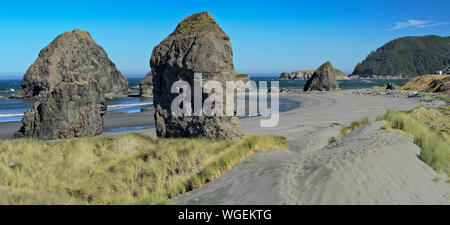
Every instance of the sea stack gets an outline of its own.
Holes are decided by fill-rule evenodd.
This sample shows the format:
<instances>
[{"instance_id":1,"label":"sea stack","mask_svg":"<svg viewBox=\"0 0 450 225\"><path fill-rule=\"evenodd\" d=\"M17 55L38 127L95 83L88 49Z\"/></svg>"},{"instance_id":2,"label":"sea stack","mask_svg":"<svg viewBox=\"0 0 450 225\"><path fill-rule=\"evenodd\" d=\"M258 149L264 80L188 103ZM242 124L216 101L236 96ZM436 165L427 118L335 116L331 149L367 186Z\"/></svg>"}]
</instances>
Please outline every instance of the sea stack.
<instances>
[{"instance_id":1,"label":"sea stack","mask_svg":"<svg viewBox=\"0 0 450 225\"><path fill-rule=\"evenodd\" d=\"M225 81L232 81L237 79L237 74L234 69L232 47L229 38L219 26L211 15L207 12L200 12L184 18L178 25L175 30L158 45L153 50L150 62L151 68L153 72L153 82L154 86L153 93L155 110L156 132L159 137L189 138L194 137L202 137L220 139L235 139L243 136L243 131L237 117L233 116L176 116L172 114L171 107L172 100L179 95L171 93L171 88L174 82L181 80L188 82L191 86L191 91L192 105L194 105L194 73L202 73L203 84L209 80L220 81L225 91ZM202 102L211 95L203 93Z\"/></svg>"},{"instance_id":2,"label":"sea stack","mask_svg":"<svg viewBox=\"0 0 450 225\"><path fill-rule=\"evenodd\" d=\"M151 70L140 82L139 87L140 93L140 97L148 98L153 96L153 75Z\"/></svg>"},{"instance_id":3,"label":"sea stack","mask_svg":"<svg viewBox=\"0 0 450 225\"><path fill-rule=\"evenodd\" d=\"M330 91L337 90L338 88L337 78L337 74L334 68L330 62L326 62L317 69L311 77L306 83L304 87L304 91Z\"/></svg>"},{"instance_id":4,"label":"sea stack","mask_svg":"<svg viewBox=\"0 0 450 225\"><path fill-rule=\"evenodd\" d=\"M102 117L107 107L102 88L98 83L90 79L88 75L84 76L80 75L71 75L71 77L58 83L50 92L45 92L45 96L41 96L40 100L35 102L33 109L25 112L20 130L14 134L14 138L31 137L41 139L60 139L99 135L103 130L103 122Z\"/></svg>"},{"instance_id":5,"label":"sea stack","mask_svg":"<svg viewBox=\"0 0 450 225\"><path fill-rule=\"evenodd\" d=\"M103 121L102 117L107 108L106 97L117 94L127 92L127 81L108 58L106 53L91 37L87 31L75 30L71 32L67 32L59 36L40 52L38 59L31 65L24 77L22 83L22 97L36 99L33 109L25 112L20 130L14 134L14 138L30 137L42 139L58 139L97 135L103 132Z\"/></svg>"},{"instance_id":6,"label":"sea stack","mask_svg":"<svg viewBox=\"0 0 450 225\"><path fill-rule=\"evenodd\" d=\"M85 76L89 79L95 80L99 86L99 90L108 98L127 94L128 90L128 85L127 81L120 71L116 68L115 64L109 59L107 54L102 47L98 45L87 31L76 29L71 32L66 32L58 36L50 44L40 51L39 55L35 62L31 65L24 76L21 84L22 88L14 97L28 99L36 99L48 95L45 93L51 93L60 82L71 82L70 77Z\"/></svg>"}]
</instances>

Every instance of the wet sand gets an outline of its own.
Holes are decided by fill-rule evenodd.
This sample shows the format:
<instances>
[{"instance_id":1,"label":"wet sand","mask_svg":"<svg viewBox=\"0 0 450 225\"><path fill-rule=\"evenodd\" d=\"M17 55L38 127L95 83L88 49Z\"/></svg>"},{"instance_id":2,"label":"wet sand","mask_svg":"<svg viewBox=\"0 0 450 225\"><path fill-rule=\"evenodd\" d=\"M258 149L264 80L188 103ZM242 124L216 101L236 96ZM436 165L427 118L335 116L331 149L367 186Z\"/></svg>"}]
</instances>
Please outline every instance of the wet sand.
<instances>
[{"instance_id":1,"label":"wet sand","mask_svg":"<svg viewBox=\"0 0 450 225\"><path fill-rule=\"evenodd\" d=\"M137 128L142 127L154 126L154 109L149 110L144 112L134 113L106 113L103 118L104 120L104 129L105 131L118 129L123 128L133 131L133 129ZM16 131L20 129L21 125L21 122L6 122L4 123L0 123L0 139L6 139L11 138ZM120 132L104 132L108 135L121 134L128 131L122 131ZM140 132L141 130L136 130L136 132Z\"/></svg>"}]
</instances>

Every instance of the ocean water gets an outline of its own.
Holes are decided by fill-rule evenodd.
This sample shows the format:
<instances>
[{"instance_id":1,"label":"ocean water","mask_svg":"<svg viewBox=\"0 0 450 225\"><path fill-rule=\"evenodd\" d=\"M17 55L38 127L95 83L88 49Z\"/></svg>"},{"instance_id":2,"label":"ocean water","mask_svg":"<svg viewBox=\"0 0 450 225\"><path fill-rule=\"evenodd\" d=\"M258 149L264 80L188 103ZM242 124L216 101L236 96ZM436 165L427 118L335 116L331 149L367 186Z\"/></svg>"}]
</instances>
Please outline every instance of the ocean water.
<instances>
[{"instance_id":1,"label":"ocean water","mask_svg":"<svg viewBox=\"0 0 450 225\"><path fill-rule=\"evenodd\" d=\"M402 85L406 83L410 79L372 79L374 80L366 79L362 80L355 79L351 80L338 80L340 90L354 89L365 88L370 88L374 86L383 86L388 83L392 82L398 85ZM279 80L279 87L282 88L298 89L298 91L302 91L305 84L306 84L306 80ZM271 81L275 80L280 76L266 76L262 77L255 77L251 79L257 82L260 81Z\"/></svg>"},{"instance_id":2,"label":"ocean water","mask_svg":"<svg viewBox=\"0 0 450 225\"><path fill-rule=\"evenodd\" d=\"M0 101L0 123L3 122L21 121L23 117L24 112L31 109L33 105L33 101L20 100L12 99L5 99ZM152 108L154 103L151 100L138 98L139 97L125 97L108 101L108 108L107 113L134 113L139 112L143 109ZM9 96L21 89L21 79L0 79L0 96L7 98ZM139 85L141 78L134 77L132 78L127 78L130 88ZM132 93L130 94L138 94L139 90L131 89Z\"/></svg>"},{"instance_id":3,"label":"ocean water","mask_svg":"<svg viewBox=\"0 0 450 225\"><path fill-rule=\"evenodd\" d=\"M146 99L142 99L138 97L126 97L108 101L108 113L134 113L139 112L143 109L153 108L153 101ZM29 101L10 99L0 100L0 122L22 121L24 111L32 109L33 101ZM399 80L357 80L339 81L340 89L369 88L376 85L379 86L385 85L386 83L391 82L401 85L407 82L406 78ZM21 88L21 79L0 79L0 96L7 98ZM294 81L279 81L279 88L290 88L296 91L302 91L306 81L302 80L298 80ZM298 106L295 102L289 101L284 99L280 99L279 106L279 112L287 111ZM137 86L142 78L139 77L134 77L130 78L127 78L130 88ZM264 77L252 77L252 79L258 83L258 81L270 81L274 80L279 76L268 76ZM133 94L138 94L138 90L132 89ZM264 113L259 113L256 115L248 115L251 116L258 116Z\"/></svg>"}]
</instances>

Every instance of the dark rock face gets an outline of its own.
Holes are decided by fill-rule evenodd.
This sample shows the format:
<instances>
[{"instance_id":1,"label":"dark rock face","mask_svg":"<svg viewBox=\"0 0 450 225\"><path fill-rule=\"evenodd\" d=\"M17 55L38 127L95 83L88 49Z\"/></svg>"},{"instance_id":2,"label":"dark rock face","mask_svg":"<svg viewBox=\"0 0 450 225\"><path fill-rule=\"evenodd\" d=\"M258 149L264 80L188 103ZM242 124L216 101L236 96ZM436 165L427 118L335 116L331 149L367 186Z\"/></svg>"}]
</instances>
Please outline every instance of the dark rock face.
<instances>
[{"instance_id":1,"label":"dark rock face","mask_svg":"<svg viewBox=\"0 0 450 225\"><path fill-rule=\"evenodd\" d=\"M443 72L443 74L447 75L450 75L450 66L448 66L447 69L446 68Z\"/></svg>"},{"instance_id":2,"label":"dark rock face","mask_svg":"<svg viewBox=\"0 0 450 225\"><path fill-rule=\"evenodd\" d=\"M394 83L388 83L386 86L386 90L396 90L396 84Z\"/></svg>"},{"instance_id":3,"label":"dark rock face","mask_svg":"<svg viewBox=\"0 0 450 225\"><path fill-rule=\"evenodd\" d=\"M202 137L224 139L232 139L242 137L243 133L240 122L236 117L219 116L215 117L197 116L186 117L188 116L178 117L174 116L171 111L171 102L179 94L172 94L171 91L172 84L180 79L190 83L193 93L193 87L194 73L202 73L204 83L209 80L215 80L221 82L225 91L225 81L231 81L236 80L236 73L234 69L232 54L232 47L228 37L218 25L211 15L206 12L202 12L187 17L180 22L174 32L153 49L150 65L154 76L153 80L154 86L153 92L155 111L156 130L159 137ZM203 100L210 96L207 94L203 94ZM192 93L192 105L194 104L193 95Z\"/></svg>"},{"instance_id":4,"label":"dark rock face","mask_svg":"<svg viewBox=\"0 0 450 225\"><path fill-rule=\"evenodd\" d=\"M279 80L290 80L291 78L290 73L286 72L284 72L280 74Z\"/></svg>"},{"instance_id":5,"label":"dark rock face","mask_svg":"<svg viewBox=\"0 0 450 225\"><path fill-rule=\"evenodd\" d=\"M153 95L153 75L151 71L140 81L139 88L141 97L152 97Z\"/></svg>"},{"instance_id":6,"label":"dark rock face","mask_svg":"<svg viewBox=\"0 0 450 225\"><path fill-rule=\"evenodd\" d=\"M304 91L329 91L336 90L338 89L337 76L336 72L334 68L330 62L326 62L326 63L320 66L306 83L304 87Z\"/></svg>"},{"instance_id":7,"label":"dark rock face","mask_svg":"<svg viewBox=\"0 0 450 225\"><path fill-rule=\"evenodd\" d=\"M105 99L102 92L102 88L98 83L91 80L86 76L82 77L72 77L71 82L61 82L54 87L51 92L47 92L39 101L35 102L33 109L25 112L21 129L14 134L14 138L32 137L42 139L59 139L99 135L103 130L103 122L102 117L107 108Z\"/></svg>"},{"instance_id":8,"label":"dark rock face","mask_svg":"<svg viewBox=\"0 0 450 225\"><path fill-rule=\"evenodd\" d=\"M127 94L128 88L128 84L125 78L108 57L107 53L95 42L87 31L75 29L74 31L64 33L60 35L40 52L39 56L36 60L29 68L23 78L22 83L22 90L17 93L13 98L37 99L43 96L46 96L46 92L52 92L55 87L62 81L66 81L70 82L69 77L83 76L87 75L89 79L95 80L106 97L111 97L122 94Z\"/></svg>"}]
</instances>

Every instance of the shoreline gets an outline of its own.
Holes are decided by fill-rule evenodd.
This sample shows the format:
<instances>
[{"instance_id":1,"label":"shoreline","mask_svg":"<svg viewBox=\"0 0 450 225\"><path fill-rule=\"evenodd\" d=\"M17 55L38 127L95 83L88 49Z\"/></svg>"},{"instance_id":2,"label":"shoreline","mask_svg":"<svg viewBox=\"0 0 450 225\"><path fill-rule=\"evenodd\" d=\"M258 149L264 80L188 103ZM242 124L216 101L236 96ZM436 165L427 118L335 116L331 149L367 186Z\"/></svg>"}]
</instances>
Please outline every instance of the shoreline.
<instances>
[{"instance_id":1,"label":"shoreline","mask_svg":"<svg viewBox=\"0 0 450 225\"><path fill-rule=\"evenodd\" d=\"M384 113L387 109L400 110L405 109L405 102L409 102L407 109L420 104L420 100L403 97L395 97L384 95L366 95L353 93L356 89L348 89L335 92L296 92L280 93L280 98L295 103L294 107L290 108L286 111L280 113L280 122L278 126L274 128L260 128L259 123L260 119L264 119L264 116L240 118L242 126L246 134L252 133L271 134L279 135L281 130L298 126L300 127L315 124L313 125L345 124L357 119L367 116L373 118ZM152 108L142 112L132 113L107 113L103 116L104 120L104 132L100 135L110 137L120 135L129 132L145 133L151 136L156 136L154 116L154 109ZM21 126L21 121L15 122L6 122L0 123L0 139L9 139Z\"/></svg>"},{"instance_id":2,"label":"shoreline","mask_svg":"<svg viewBox=\"0 0 450 225\"><path fill-rule=\"evenodd\" d=\"M118 112L106 112L103 118L103 133L99 136L115 136L123 134L129 132L146 133L152 136L156 136L155 128L154 113L155 112L154 108L150 108L143 111L134 113ZM11 122L4 122L0 123L0 139L7 139L11 138L14 133L19 130L22 124L21 121L15 121ZM282 113L293 110L299 107L300 104L296 101L288 100L287 103L291 103L294 105L286 108ZM248 118L258 118L262 116L250 116L248 117L240 118L240 120Z\"/></svg>"},{"instance_id":3,"label":"shoreline","mask_svg":"<svg viewBox=\"0 0 450 225\"><path fill-rule=\"evenodd\" d=\"M175 204L192 205L212 204L216 205L227 204L243 205L276 204L403 204L450 204L450 200L445 197L450 191L450 186L441 175L437 173L420 159L419 155L421 150L409 137L399 130L383 130L384 121L374 121L375 117L383 114L389 109L396 111L407 110L425 104L418 99L402 96L361 94L354 89L331 92L314 92L280 93L280 98L296 102L297 107L279 114L279 125L271 128L260 128L260 120L265 117L250 117L239 119L246 135L254 133L265 135L284 136L288 145L288 150L273 149L266 152L256 152L220 176L198 188L177 196L168 202ZM152 110L132 114L120 113L105 113L104 130L116 126L137 126L154 123ZM338 136L341 128L365 117L369 117L370 122L339 140L330 144L330 138ZM119 135L134 132L156 137L156 128L148 128L139 130L103 132L101 136L110 138ZM432 102L437 105L442 103Z\"/></svg>"}]
</instances>

